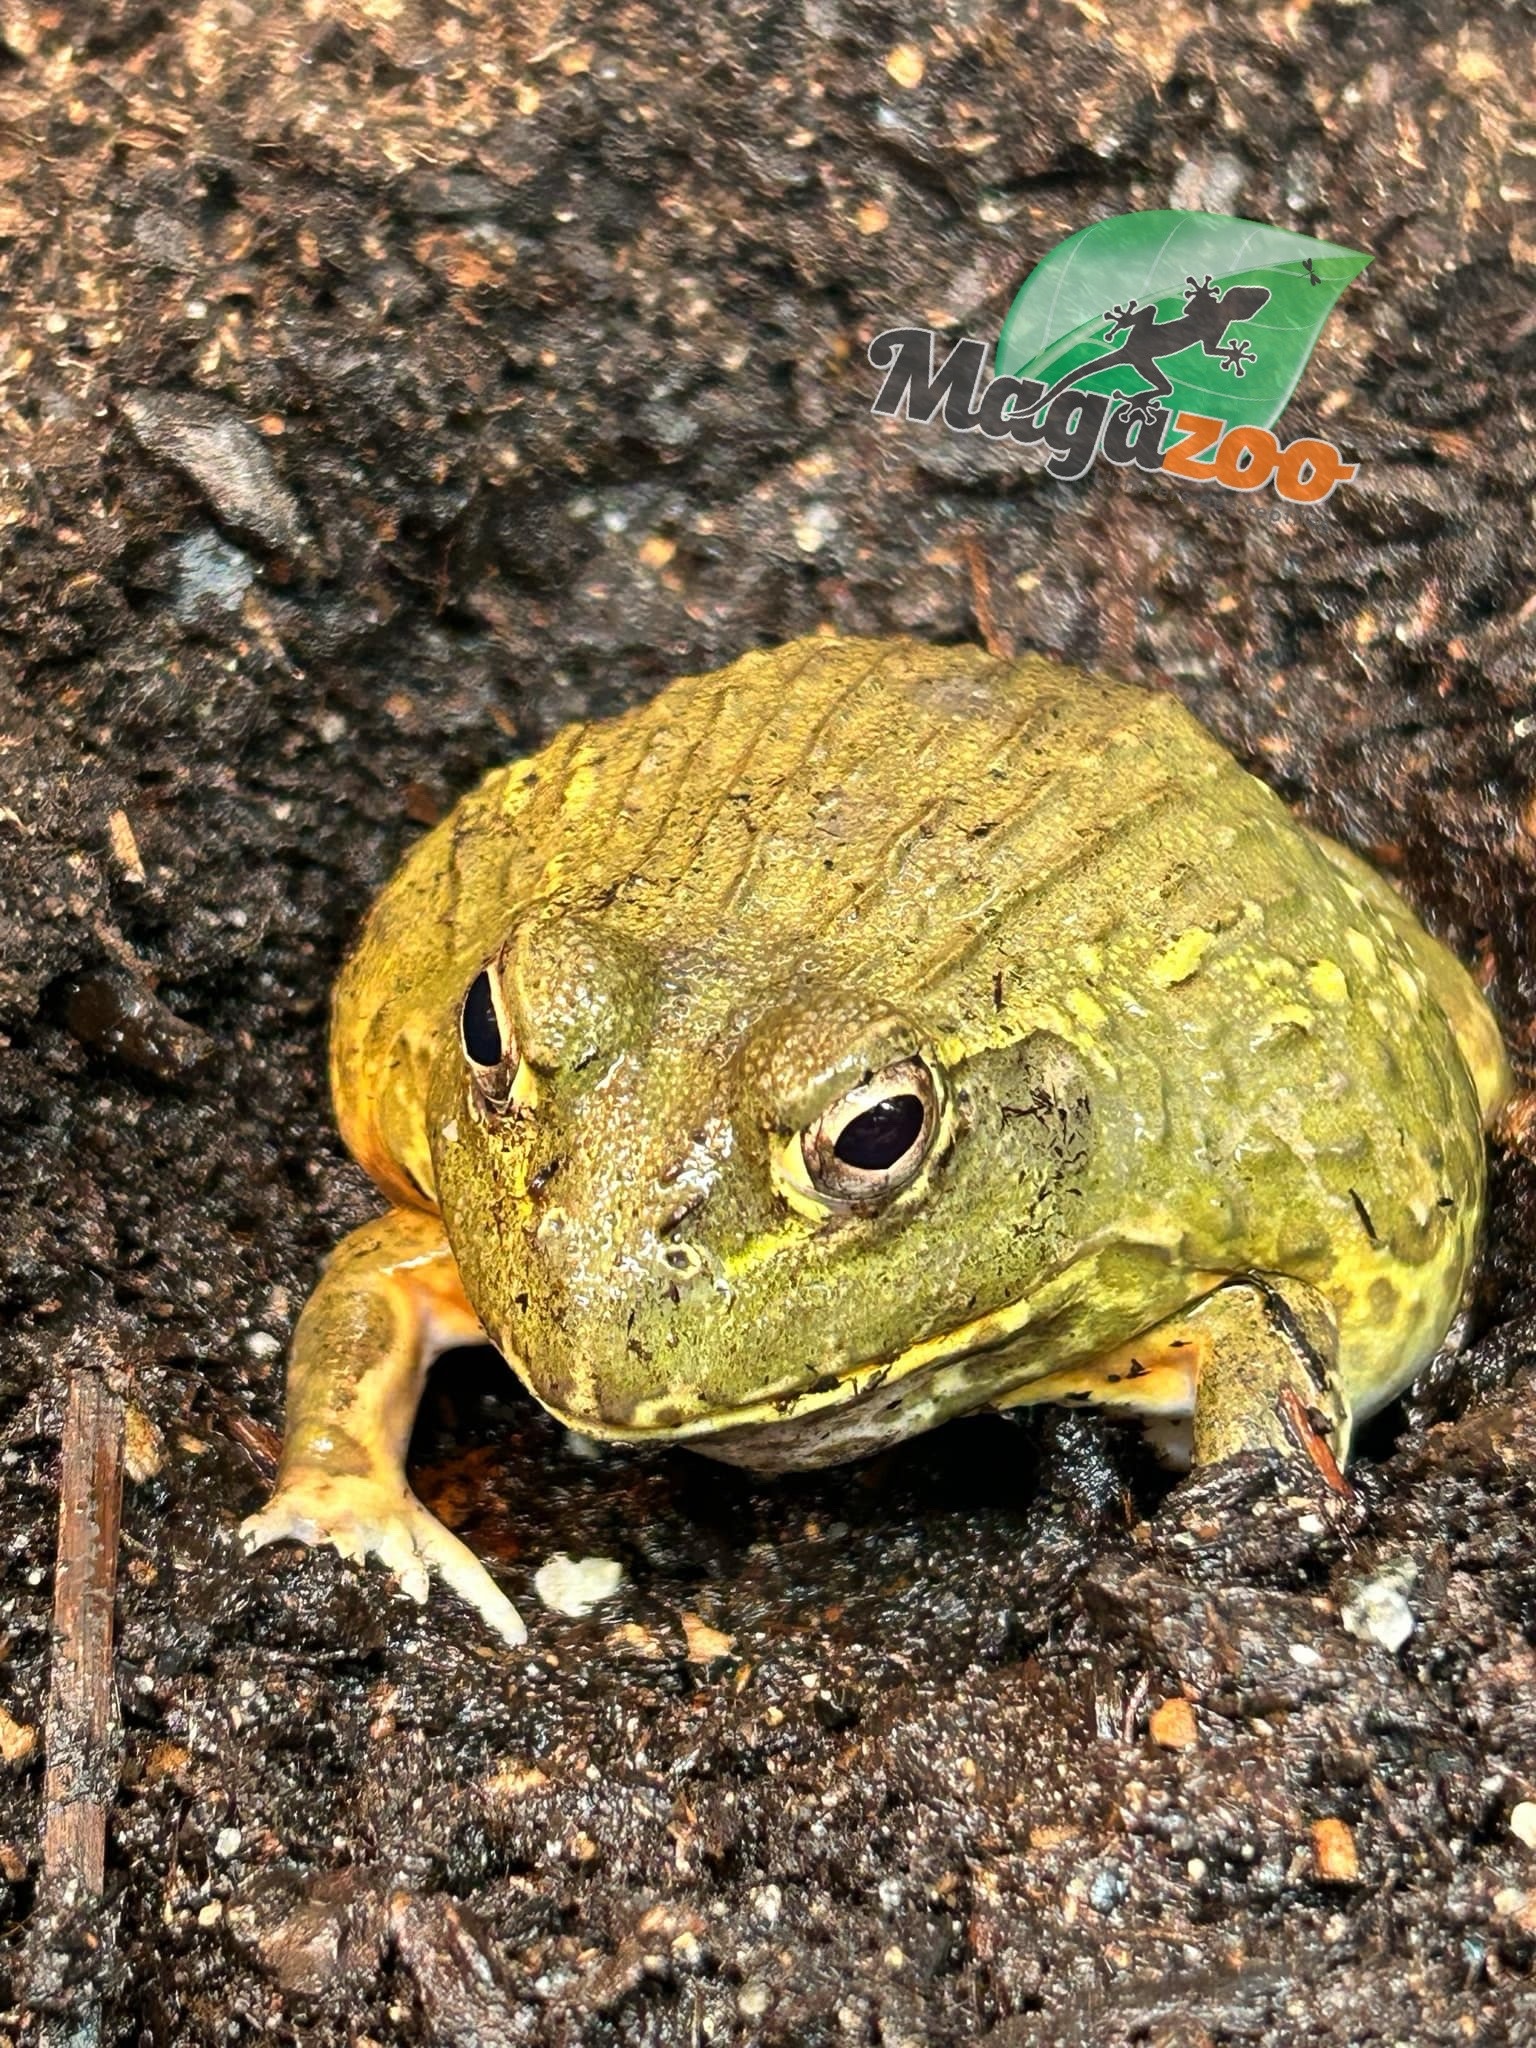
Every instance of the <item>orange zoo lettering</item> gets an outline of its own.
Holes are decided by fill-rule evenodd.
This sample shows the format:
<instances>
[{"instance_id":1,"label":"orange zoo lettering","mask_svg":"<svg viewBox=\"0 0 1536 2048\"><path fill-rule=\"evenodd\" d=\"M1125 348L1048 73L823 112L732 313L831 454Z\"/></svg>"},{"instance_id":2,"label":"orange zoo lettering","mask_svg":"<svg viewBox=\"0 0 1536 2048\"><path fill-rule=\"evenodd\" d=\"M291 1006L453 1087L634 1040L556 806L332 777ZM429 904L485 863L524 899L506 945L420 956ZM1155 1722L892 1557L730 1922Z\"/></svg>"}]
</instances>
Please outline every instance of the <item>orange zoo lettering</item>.
<instances>
[{"instance_id":1,"label":"orange zoo lettering","mask_svg":"<svg viewBox=\"0 0 1536 2048\"><path fill-rule=\"evenodd\" d=\"M1229 430L1222 438L1217 448L1213 464L1217 480L1231 489L1252 490L1262 488L1276 472L1280 453L1276 437L1266 429L1255 426L1243 426Z\"/></svg>"},{"instance_id":2,"label":"orange zoo lettering","mask_svg":"<svg viewBox=\"0 0 1536 2048\"><path fill-rule=\"evenodd\" d=\"M1214 464L1196 460L1212 448L1223 432L1225 422L1216 418L1180 411L1175 421L1176 434L1182 434L1183 438L1174 440L1163 455L1162 466L1165 473L1193 482L1208 482L1215 478Z\"/></svg>"},{"instance_id":3,"label":"orange zoo lettering","mask_svg":"<svg viewBox=\"0 0 1536 2048\"><path fill-rule=\"evenodd\" d=\"M1181 411L1174 422L1177 436L1162 457L1163 472L1197 483L1218 482L1234 490L1257 490L1273 479L1277 494L1289 502L1312 504L1323 502L1338 484L1351 481L1359 466L1345 461L1333 445L1315 438L1302 438L1282 448L1272 433L1261 427L1244 426L1228 429L1221 419Z\"/></svg>"},{"instance_id":4,"label":"orange zoo lettering","mask_svg":"<svg viewBox=\"0 0 1536 2048\"><path fill-rule=\"evenodd\" d=\"M1290 501L1310 504L1321 502L1329 496L1336 485L1352 480L1357 473L1358 464L1344 462L1332 444L1316 439L1303 438L1289 444L1281 453L1275 479L1276 488L1280 495Z\"/></svg>"}]
</instances>

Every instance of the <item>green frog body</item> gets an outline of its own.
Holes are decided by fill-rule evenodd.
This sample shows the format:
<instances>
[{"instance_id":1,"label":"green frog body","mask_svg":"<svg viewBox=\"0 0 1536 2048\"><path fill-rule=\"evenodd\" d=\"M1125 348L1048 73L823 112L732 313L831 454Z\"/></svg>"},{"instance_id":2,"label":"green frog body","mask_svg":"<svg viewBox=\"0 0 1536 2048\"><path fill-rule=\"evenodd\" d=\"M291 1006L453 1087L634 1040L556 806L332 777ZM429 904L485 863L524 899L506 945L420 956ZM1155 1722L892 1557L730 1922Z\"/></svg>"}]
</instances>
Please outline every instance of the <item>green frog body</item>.
<instances>
[{"instance_id":1,"label":"green frog body","mask_svg":"<svg viewBox=\"0 0 1536 2048\"><path fill-rule=\"evenodd\" d=\"M1467 973L1364 862L1300 824L1167 693L969 648L817 637L746 656L493 772L418 844L374 907L336 990L331 1083L344 1137L393 1206L334 1255L294 1334L284 1455L273 1500L245 1528L250 1546L289 1537L380 1557L417 1599L435 1570L511 1642L523 1625L484 1567L410 1493L403 1460L426 1369L446 1345L489 1337L542 1404L584 1436L673 1440L766 1471L854 1458L965 1412L1043 1399L1094 1403L1154 1422L1200 1463L1262 1447L1342 1466L1352 1423L1395 1396L1441 1343L1463 1299L1485 1200L1484 1128L1510 1085L1496 1026Z\"/></svg>"}]
</instances>

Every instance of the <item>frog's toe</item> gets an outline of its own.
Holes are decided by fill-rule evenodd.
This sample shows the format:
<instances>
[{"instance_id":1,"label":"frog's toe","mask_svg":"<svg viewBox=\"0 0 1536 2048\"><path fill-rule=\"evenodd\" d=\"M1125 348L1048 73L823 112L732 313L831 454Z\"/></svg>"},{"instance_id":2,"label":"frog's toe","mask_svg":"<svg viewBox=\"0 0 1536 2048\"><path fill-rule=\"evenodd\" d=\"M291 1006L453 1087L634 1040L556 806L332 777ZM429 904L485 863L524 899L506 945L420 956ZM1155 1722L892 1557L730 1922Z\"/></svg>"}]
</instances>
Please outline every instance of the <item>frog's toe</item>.
<instances>
[{"instance_id":1,"label":"frog's toe","mask_svg":"<svg viewBox=\"0 0 1536 2048\"><path fill-rule=\"evenodd\" d=\"M347 1559L360 1563L373 1556L390 1571L403 1591L419 1605L426 1602L432 1571L463 1600L512 1648L526 1643L526 1629L517 1611L478 1558L403 1486L396 1490L376 1481L298 1474L283 1483L265 1508L242 1523L240 1532L247 1554L276 1541L294 1540L311 1547L326 1542Z\"/></svg>"},{"instance_id":2,"label":"frog's toe","mask_svg":"<svg viewBox=\"0 0 1536 2048\"><path fill-rule=\"evenodd\" d=\"M410 1582L402 1575L401 1582L410 1592L412 1583L419 1583L423 1591L413 1596L424 1600L427 1569L431 1569L511 1647L519 1647L527 1641L527 1630L517 1610L498 1587L478 1557L429 1512L413 1501L415 1513L408 1539L414 1546L417 1560Z\"/></svg>"}]
</instances>

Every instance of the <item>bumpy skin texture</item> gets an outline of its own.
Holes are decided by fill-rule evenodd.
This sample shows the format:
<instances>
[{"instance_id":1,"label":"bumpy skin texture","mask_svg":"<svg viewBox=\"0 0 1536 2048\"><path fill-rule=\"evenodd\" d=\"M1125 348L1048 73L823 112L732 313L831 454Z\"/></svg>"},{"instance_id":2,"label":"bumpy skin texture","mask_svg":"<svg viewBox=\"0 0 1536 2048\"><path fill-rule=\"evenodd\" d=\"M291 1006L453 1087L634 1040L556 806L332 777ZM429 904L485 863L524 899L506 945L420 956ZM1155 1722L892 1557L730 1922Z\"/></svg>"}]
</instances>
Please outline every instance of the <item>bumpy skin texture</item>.
<instances>
[{"instance_id":1,"label":"bumpy skin texture","mask_svg":"<svg viewBox=\"0 0 1536 2048\"><path fill-rule=\"evenodd\" d=\"M1276 1401L1289 1385L1342 1459L1351 1419L1390 1399L1440 1343L1462 1297L1484 1198L1483 1124L1508 1086L1498 1035L1470 979L1366 866L1302 828L1167 695L980 650L818 638L755 654L494 773L418 846L374 909L336 995L332 1082L347 1142L395 1202L412 1210L463 1297L421 1296L418 1337L376 1375L414 1391L438 1331L482 1325L540 1400L583 1432L616 1437L686 1436L714 1454L769 1468L849 1457L978 1405L1064 1397L1195 1419L1197 1457L1286 1438ZM915 1054L939 1077L940 1133L917 1177L881 1205L829 1211L797 1175L799 1133L869 1073ZM254 1536L336 1534L315 1503L340 1462L403 1491L401 1456L356 1416L371 1360L304 1345L301 1329L284 1477ZM521 1058L514 1111L488 1114L459 1044L465 987L488 961Z\"/></svg>"}]
</instances>

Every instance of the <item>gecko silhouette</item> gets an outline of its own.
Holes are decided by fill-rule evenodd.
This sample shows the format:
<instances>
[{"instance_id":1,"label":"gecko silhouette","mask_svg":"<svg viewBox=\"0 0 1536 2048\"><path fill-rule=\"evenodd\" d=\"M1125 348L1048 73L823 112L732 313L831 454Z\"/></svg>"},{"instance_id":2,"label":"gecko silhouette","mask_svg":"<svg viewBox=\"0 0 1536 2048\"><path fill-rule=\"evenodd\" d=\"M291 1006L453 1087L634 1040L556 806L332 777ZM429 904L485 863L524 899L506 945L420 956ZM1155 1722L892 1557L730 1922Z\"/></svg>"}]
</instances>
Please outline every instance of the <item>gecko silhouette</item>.
<instances>
[{"instance_id":1,"label":"gecko silhouette","mask_svg":"<svg viewBox=\"0 0 1536 2048\"><path fill-rule=\"evenodd\" d=\"M1222 294L1214 289L1210 274L1200 281L1189 275L1183 314L1158 322L1155 304L1140 305L1133 299L1124 307L1117 305L1103 316L1109 324L1105 341L1124 333L1124 344L1087 362L1047 390L1032 410L1037 415L1060 393L1105 370L1124 366L1138 373L1150 388L1136 397L1123 409L1126 420L1150 418L1150 408L1173 393L1173 383L1158 366L1159 361L1197 344L1240 378L1257 356L1247 339L1224 340L1228 328L1257 314L1272 296L1265 287L1235 285Z\"/></svg>"}]
</instances>

